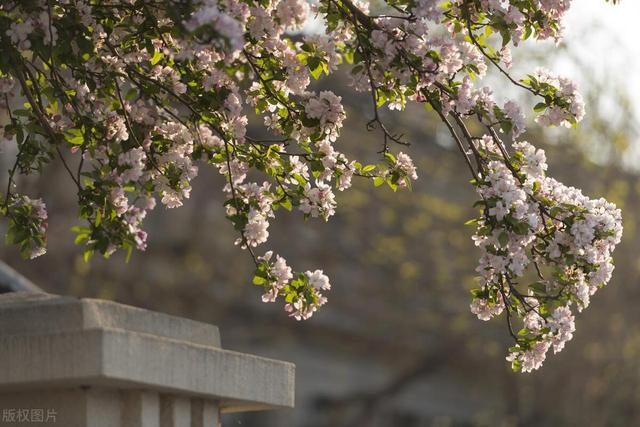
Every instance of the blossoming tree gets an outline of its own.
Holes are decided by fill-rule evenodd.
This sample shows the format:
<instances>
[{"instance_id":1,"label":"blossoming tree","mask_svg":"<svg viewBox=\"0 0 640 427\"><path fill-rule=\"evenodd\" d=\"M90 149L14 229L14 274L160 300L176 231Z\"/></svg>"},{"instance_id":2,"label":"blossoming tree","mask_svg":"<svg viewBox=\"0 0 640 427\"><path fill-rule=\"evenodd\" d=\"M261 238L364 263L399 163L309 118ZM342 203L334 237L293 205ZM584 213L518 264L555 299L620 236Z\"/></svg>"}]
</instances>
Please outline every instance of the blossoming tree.
<instances>
[{"instance_id":1,"label":"blossoming tree","mask_svg":"<svg viewBox=\"0 0 640 427\"><path fill-rule=\"evenodd\" d=\"M536 122L544 126L575 126L584 116L583 102L574 82L541 69L525 76L511 76L511 48L528 38L560 40L570 0L385 0L373 14L360 0L320 0L311 6L304 0L6 0L0 6L0 137L17 148L0 211L8 220L7 242L16 244L25 258L45 254L47 213L43 201L19 192L17 175L40 174L49 161L62 162L76 191L82 225L74 229L87 259L97 252L107 257L117 250L145 250L144 218L158 200L169 209L179 207L188 196L199 166L212 165L225 177L226 215L238 232L237 244L248 251L257 266L253 283L264 288L263 302L284 301L286 311L299 320L308 318L327 301L323 293L331 288L322 270L294 272L284 258L269 251L257 254L257 247L267 242L269 222L278 209L299 210L305 218L329 219L336 210L335 190L346 191L355 177L396 189L409 187L418 176L410 156L398 150L407 142L388 130L379 113L380 108L403 110L407 103L419 103L441 119L458 148L478 194L475 242L480 250L478 287L472 291L471 311L484 321L504 312L514 343L507 356L514 370L531 371L541 366L550 347L557 353L573 335L575 312L587 307L591 296L609 281L613 268L611 254L622 234L620 210L603 199L594 200L546 175L546 153L519 138L525 130L524 107L512 99L500 104L481 80L489 67L495 67L506 81L535 96ZM349 158L335 147L346 116L340 98L330 91L311 91L310 81L325 78L340 67L349 68L352 89L370 93L372 115L367 129L380 132L379 163L366 165ZM268 139L247 133L249 111L273 134ZM314 17L322 22L324 33L293 34Z\"/></svg>"}]
</instances>

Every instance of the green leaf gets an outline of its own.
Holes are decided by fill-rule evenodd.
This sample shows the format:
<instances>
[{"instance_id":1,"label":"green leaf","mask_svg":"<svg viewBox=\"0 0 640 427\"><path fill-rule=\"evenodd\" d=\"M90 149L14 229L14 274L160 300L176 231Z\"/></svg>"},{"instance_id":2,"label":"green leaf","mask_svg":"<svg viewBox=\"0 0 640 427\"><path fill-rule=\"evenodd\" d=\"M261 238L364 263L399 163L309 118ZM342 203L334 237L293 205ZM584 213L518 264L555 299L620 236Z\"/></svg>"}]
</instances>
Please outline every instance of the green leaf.
<instances>
[{"instance_id":1,"label":"green leaf","mask_svg":"<svg viewBox=\"0 0 640 427\"><path fill-rule=\"evenodd\" d=\"M323 71L322 62L320 58L316 57L309 57L307 63L311 73L315 80L319 79L319 78Z\"/></svg>"},{"instance_id":2,"label":"green leaf","mask_svg":"<svg viewBox=\"0 0 640 427\"><path fill-rule=\"evenodd\" d=\"M84 142L84 137L80 129L72 128L73 129L69 129L66 133L66 137L67 141L73 145L82 145Z\"/></svg>"},{"instance_id":3,"label":"green leaf","mask_svg":"<svg viewBox=\"0 0 640 427\"><path fill-rule=\"evenodd\" d=\"M288 210L288 211L292 211L293 207L292 202L290 198L287 198L280 202L280 206L281 206Z\"/></svg>"},{"instance_id":4,"label":"green leaf","mask_svg":"<svg viewBox=\"0 0 640 427\"><path fill-rule=\"evenodd\" d=\"M539 181L535 181L532 188L534 193L536 193L540 190L541 186L540 182Z\"/></svg>"},{"instance_id":5,"label":"green leaf","mask_svg":"<svg viewBox=\"0 0 640 427\"><path fill-rule=\"evenodd\" d=\"M353 64L354 60L354 55L352 51L348 51L344 53L344 57L349 64Z\"/></svg>"},{"instance_id":6,"label":"green leaf","mask_svg":"<svg viewBox=\"0 0 640 427\"><path fill-rule=\"evenodd\" d=\"M513 123L509 120L505 120L500 123L501 130L505 133L510 133L513 128Z\"/></svg>"},{"instance_id":7,"label":"green leaf","mask_svg":"<svg viewBox=\"0 0 640 427\"><path fill-rule=\"evenodd\" d=\"M542 282L536 282L532 284L527 287L532 290L535 294L545 294L546 292L546 287L544 283Z\"/></svg>"},{"instance_id":8,"label":"green leaf","mask_svg":"<svg viewBox=\"0 0 640 427\"><path fill-rule=\"evenodd\" d=\"M312 128L317 126L321 123L318 119L307 117L309 116L304 115L300 118L302 123L305 127Z\"/></svg>"},{"instance_id":9,"label":"green leaf","mask_svg":"<svg viewBox=\"0 0 640 427\"><path fill-rule=\"evenodd\" d=\"M89 236L86 234L81 234L77 236L74 241L75 244L78 245L85 241L89 239Z\"/></svg>"},{"instance_id":10,"label":"green leaf","mask_svg":"<svg viewBox=\"0 0 640 427\"><path fill-rule=\"evenodd\" d=\"M93 255L93 250L91 249L86 249L83 254L83 258L85 263L88 263Z\"/></svg>"},{"instance_id":11,"label":"green leaf","mask_svg":"<svg viewBox=\"0 0 640 427\"><path fill-rule=\"evenodd\" d=\"M323 71L321 67L316 67L318 68L312 69L310 70L311 74L315 80L318 80L320 77Z\"/></svg>"},{"instance_id":12,"label":"green leaf","mask_svg":"<svg viewBox=\"0 0 640 427\"><path fill-rule=\"evenodd\" d=\"M135 99L138 94L138 92L137 90L132 88L133 89L129 89L125 95L125 99L128 101L131 101Z\"/></svg>"},{"instance_id":13,"label":"green leaf","mask_svg":"<svg viewBox=\"0 0 640 427\"><path fill-rule=\"evenodd\" d=\"M533 109L535 113L536 112L540 112L544 111L547 107L547 104L543 102L539 102L541 103L536 104Z\"/></svg>"},{"instance_id":14,"label":"green leaf","mask_svg":"<svg viewBox=\"0 0 640 427\"><path fill-rule=\"evenodd\" d=\"M516 222L513 226L514 229L516 233L520 235L524 235L528 233L529 229L529 227L527 223L523 222Z\"/></svg>"},{"instance_id":15,"label":"green leaf","mask_svg":"<svg viewBox=\"0 0 640 427\"><path fill-rule=\"evenodd\" d=\"M5 236L5 240L6 244L10 245L11 244L15 241L15 232L13 227L9 228Z\"/></svg>"}]
</instances>

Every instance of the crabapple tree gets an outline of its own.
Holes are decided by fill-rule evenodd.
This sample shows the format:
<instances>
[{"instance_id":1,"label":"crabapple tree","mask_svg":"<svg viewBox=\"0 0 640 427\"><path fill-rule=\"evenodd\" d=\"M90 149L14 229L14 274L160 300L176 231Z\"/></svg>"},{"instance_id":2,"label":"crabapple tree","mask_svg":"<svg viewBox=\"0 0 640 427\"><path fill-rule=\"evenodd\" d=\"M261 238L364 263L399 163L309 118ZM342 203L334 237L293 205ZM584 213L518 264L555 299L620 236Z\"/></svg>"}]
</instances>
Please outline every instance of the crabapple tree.
<instances>
[{"instance_id":1,"label":"crabapple tree","mask_svg":"<svg viewBox=\"0 0 640 427\"><path fill-rule=\"evenodd\" d=\"M0 137L15 155L0 203L0 211L7 221L7 241L16 244L23 256L33 258L46 253L47 212L43 200L20 192L17 176L43 173L46 163L62 162L77 195L80 223L74 230L88 260L95 252L107 257L116 251L144 250L147 242L143 219L159 203L167 208L179 208L190 194L192 182L201 167L214 167L224 178L226 216L238 233L237 244L251 255L256 267L253 283L263 288L263 302L283 301L285 310L297 320L306 319L325 303L330 280L321 270L296 272L281 255L257 250L269 239L269 223L280 209L299 211L306 218L330 219L336 208L335 191L348 191L353 179L371 180L374 186L387 185L394 190L408 188L418 175L411 158L401 150L407 142L388 130L379 113L379 109L403 110L408 103L418 103L442 121L461 154L461 167L468 169L478 197L473 240L480 251L477 288L472 291L471 311L484 321L503 314L514 342L507 356L514 370L526 372L539 368L549 350L560 352L574 331L574 314L588 306L591 296L609 281L613 268L611 255L622 234L620 210L603 199L594 200L546 175L545 151L521 139L526 121L524 111L532 110L537 125L575 127L586 112L575 83L542 68L522 76L511 75L511 50L527 39L560 41L571 0L387 0L376 5L374 14L362 0L199 0L3 0L0 5ZM379 162L365 165L339 151L339 135L346 117L341 98L330 91L312 91L311 81L329 78L339 67L349 70L351 89L370 94L371 120L367 127L380 133ZM492 66L505 81L529 93L535 103L496 100L482 78ZM271 134L269 138L248 134L248 117L259 119ZM300 31L311 18L321 23L322 31Z\"/></svg>"}]
</instances>

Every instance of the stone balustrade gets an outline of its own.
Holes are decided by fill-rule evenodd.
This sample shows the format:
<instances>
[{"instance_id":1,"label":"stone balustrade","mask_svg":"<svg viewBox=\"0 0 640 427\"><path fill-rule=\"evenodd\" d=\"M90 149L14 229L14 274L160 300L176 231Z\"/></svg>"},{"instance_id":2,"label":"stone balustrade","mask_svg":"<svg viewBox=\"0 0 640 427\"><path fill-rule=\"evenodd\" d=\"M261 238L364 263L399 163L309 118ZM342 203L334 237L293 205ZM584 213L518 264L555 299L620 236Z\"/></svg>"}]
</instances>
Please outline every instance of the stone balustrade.
<instances>
[{"instance_id":1,"label":"stone balustrade","mask_svg":"<svg viewBox=\"0 0 640 427\"><path fill-rule=\"evenodd\" d=\"M43 293L20 292L0 295L0 426L25 426L29 424L64 427L218 427L221 412L231 412L291 408L294 403L294 365L288 363L222 349L218 327L203 323L102 300L64 297Z\"/></svg>"}]
</instances>

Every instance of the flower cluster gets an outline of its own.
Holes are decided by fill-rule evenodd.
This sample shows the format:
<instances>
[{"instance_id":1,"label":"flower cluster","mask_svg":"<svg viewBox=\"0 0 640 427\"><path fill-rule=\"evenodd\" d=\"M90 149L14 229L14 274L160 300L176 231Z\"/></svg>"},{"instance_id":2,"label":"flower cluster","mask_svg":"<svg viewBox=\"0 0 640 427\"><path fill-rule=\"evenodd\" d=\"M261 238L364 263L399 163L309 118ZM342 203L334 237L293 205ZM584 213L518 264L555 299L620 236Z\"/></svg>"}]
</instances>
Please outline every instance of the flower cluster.
<instances>
[{"instance_id":1,"label":"flower cluster","mask_svg":"<svg viewBox=\"0 0 640 427\"><path fill-rule=\"evenodd\" d=\"M536 118L537 122L545 126L557 126L562 125L566 127L570 127L581 121L585 114L584 103L575 83L566 77L557 76L547 70L539 69L533 75L529 76L527 83L535 90L545 94L549 101L539 104L535 107L545 112Z\"/></svg>"},{"instance_id":2,"label":"flower cluster","mask_svg":"<svg viewBox=\"0 0 640 427\"><path fill-rule=\"evenodd\" d=\"M487 320L505 311L510 325L520 317L523 326L516 334L516 344L511 348L508 358L514 369L526 372L539 368L544 360L548 349L560 352L575 330L572 308L580 311L588 306L592 295L609 281L613 269L612 252L621 239L622 231L620 210L603 199L593 200L586 197L577 189L569 187L545 175L547 166L544 152L525 142L513 143L514 157L509 167L499 160L490 160L501 156L496 142L486 138L482 154L487 160L487 172L476 182L482 214L475 222L479 225L473 240L482 252L477 270L480 277L480 286L473 290L474 299L470 309L481 319Z\"/></svg>"},{"instance_id":3,"label":"flower cluster","mask_svg":"<svg viewBox=\"0 0 640 427\"><path fill-rule=\"evenodd\" d=\"M541 40L552 38L559 42L564 30L564 18L570 7L572 0L529 0L517 2L506 2L499 0L480 0L481 9L476 9L473 2L469 2L465 0L458 0L453 2L461 13L469 13L472 20L482 21L485 14L496 22L497 29L506 33L516 46L519 40L535 34L536 38ZM491 13L486 14L487 10Z\"/></svg>"},{"instance_id":4,"label":"flower cluster","mask_svg":"<svg viewBox=\"0 0 640 427\"><path fill-rule=\"evenodd\" d=\"M7 242L15 244L19 246L21 254L26 258L33 259L46 253L46 241L45 234L47 227L47 219L48 217L45 204L41 199L32 199L27 196L13 196L12 199L6 201L0 211L9 219L9 225L6 237Z\"/></svg>"},{"instance_id":5,"label":"flower cluster","mask_svg":"<svg viewBox=\"0 0 640 427\"><path fill-rule=\"evenodd\" d=\"M262 297L263 302L275 302L279 295L285 295L285 310L293 317L298 320L308 319L320 307L325 304L327 300L321 292L331 289L328 276L324 275L322 270L308 271L304 273L299 273L294 277L291 269L283 258L277 255L274 260L272 251L268 251L264 256L259 258L260 263L253 281L257 285L263 286L265 292Z\"/></svg>"}]
</instances>

